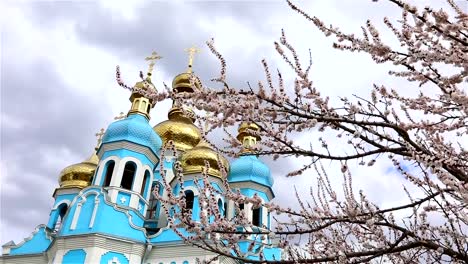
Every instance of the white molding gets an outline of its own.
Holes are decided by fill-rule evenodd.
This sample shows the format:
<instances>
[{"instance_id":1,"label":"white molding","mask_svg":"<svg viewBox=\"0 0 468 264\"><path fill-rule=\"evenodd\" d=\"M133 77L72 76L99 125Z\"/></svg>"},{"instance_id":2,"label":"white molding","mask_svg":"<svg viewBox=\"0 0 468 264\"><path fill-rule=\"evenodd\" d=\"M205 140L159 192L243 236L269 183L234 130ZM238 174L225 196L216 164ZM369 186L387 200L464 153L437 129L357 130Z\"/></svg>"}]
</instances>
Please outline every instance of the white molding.
<instances>
[{"instance_id":1,"label":"white molding","mask_svg":"<svg viewBox=\"0 0 468 264\"><path fill-rule=\"evenodd\" d=\"M39 224L41 225L36 226L34 230L29 236L25 238L18 244L17 245L12 241L10 241L14 243L10 244L10 243L5 244L2 246L4 251L7 249L19 248L20 247L28 241L30 241L34 236L34 235L38 233L41 228L44 228L45 236L49 241L52 241L53 239L49 228L44 224Z\"/></svg>"},{"instance_id":2,"label":"white molding","mask_svg":"<svg viewBox=\"0 0 468 264\"><path fill-rule=\"evenodd\" d=\"M69 208L69 207L71 203L71 201L67 199L63 199L65 200L62 200L53 207L52 210L57 210L60 205L65 204L66 204L68 208Z\"/></svg>"},{"instance_id":3,"label":"white molding","mask_svg":"<svg viewBox=\"0 0 468 264\"><path fill-rule=\"evenodd\" d=\"M69 230L75 230L79 216L80 216L81 210L83 203L81 202L80 201L77 205L72 221L71 225L70 226Z\"/></svg>"},{"instance_id":4,"label":"white molding","mask_svg":"<svg viewBox=\"0 0 468 264\"><path fill-rule=\"evenodd\" d=\"M92 191L85 192L81 191L79 195L74 199L73 204L76 203L77 199L81 197L81 201L79 201L75 210L71 225L70 226L69 230L75 230L78 220L80 216L82 207L85 202L88 200L85 198L91 195L96 195L95 200L98 199L101 192L99 192L95 190L90 190ZM91 218L90 221L92 220Z\"/></svg>"},{"instance_id":5,"label":"white molding","mask_svg":"<svg viewBox=\"0 0 468 264\"><path fill-rule=\"evenodd\" d=\"M130 150L141 154L146 156L153 164L157 164L159 162L159 158L150 148L138 144L123 140L123 141L112 142L108 143L104 143L99 149L97 154L100 159L104 153L108 151L124 149Z\"/></svg>"},{"instance_id":6,"label":"white molding","mask_svg":"<svg viewBox=\"0 0 468 264\"><path fill-rule=\"evenodd\" d=\"M247 188L253 189L265 193L270 201L271 201L274 199L274 195L271 189L270 188L260 184L254 182L248 181L245 181L241 182L237 182L229 183L229 187L232 189L236 189Z\"/></svg>"},{"instance_id":7,"label":"white molding","mask_svg":"<svg viewBox=\"0 0 468 264\"><path fill-rule=\"evenodd\" d=\"M111 161L111 160L115 162L113 173L111 176L111 180L114 177L116 169L115 169L120 160L120 158L119 157L114 155L115 156L110 156L103 160L100 160L99 164L98 165L99 168L95 178L94 181L94 185L101 185L102 178L103 176L103 172L107 163L107 162Z\"/></svg>"},{"instance_id":8,"label":"white molding","mask_svg":"<svg viewBox=\"0 0 468 264\"><path fill-rule=\"evenodd\" d=\"M98 196L97 195L94 202L94 206L92 216L90 221L89 228L92 228L94 224L95 219L97 212L99 206L100 200Z\"/></svg>"}]
</instances>

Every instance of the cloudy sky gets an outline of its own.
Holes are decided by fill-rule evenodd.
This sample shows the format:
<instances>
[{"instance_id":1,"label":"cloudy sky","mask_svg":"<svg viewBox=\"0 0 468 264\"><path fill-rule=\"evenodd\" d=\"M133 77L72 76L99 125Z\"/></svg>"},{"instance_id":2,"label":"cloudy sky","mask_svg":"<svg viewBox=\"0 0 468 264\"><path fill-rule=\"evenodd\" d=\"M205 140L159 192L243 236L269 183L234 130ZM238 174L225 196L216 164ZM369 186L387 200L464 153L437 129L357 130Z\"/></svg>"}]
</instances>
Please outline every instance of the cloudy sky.
<instances>
[{"instance_id":1,"label":"cloudy sky","mask_svg":"<svg viewBox=\"0 0 468 264\"><path fill-rule=\"evenodd\" d=\"M29 235L36 225L47 222L50 209L53 203L52 193L58 185L57 180L60 171L68 165L82 161L91 153L96 142L94 135L100 128L104 128L121 112L127 112L130 106L128 92L118 87L115 81L115 66L120 64L124 79L130 84L138 80L138 71L147 69L144 58L155 50L164 58L156 63L155 82L159 88L165 83L170 84L175 75L185 70L187 59L184 49L194 45L202 48L202 53L197 56L194 67L197 74L206 82L219 73L219 64L203 43L212 38L228 62L228 80L233 86L242 87L249 81L253 83L264 79L260 60L265 57L275 67L284 68L274 50L273 42L278 39L283 27L289 39L307 60L308 48L312 49L314 84L324 94L336 99L338 95L367 94L373 82L382 83L391 82L386 75L388 68L374 65L368 56L335 51L331 47L331 42L301 17L290 9L284 1L258 1L134 1L130 2L110 1L4 1L0 3L1 47L0 57L1 101L0 223L1 245L13 239L16 243ZM360 27L370 18L380 26L383 16L397 17L400 11L384 1L374 3L369 0L356 0L339 1L311 0L299 5L312 14L349 32L360 32ZM382 164L357 174L353 183L360 189L367 190L370 197L384 205L397 201L402 193L391 192L394 186L401 186L400 178L388 170L387 164ZM293 179L284 179L284 167L268 161L272 166L276 182L277 199L281 203L291 199L289 194L295 184L306 186L313 183L310 176L303 176ZM169 103L160 103L152 112L152 126L165 119ZM279 190L283 184L291 185L290 190ZM295 166L301 161L283 161ZM295 76L285 74L286 79L290 80ZM393 193L383 197L380 193Z\"/></svg>"}]
</instances>

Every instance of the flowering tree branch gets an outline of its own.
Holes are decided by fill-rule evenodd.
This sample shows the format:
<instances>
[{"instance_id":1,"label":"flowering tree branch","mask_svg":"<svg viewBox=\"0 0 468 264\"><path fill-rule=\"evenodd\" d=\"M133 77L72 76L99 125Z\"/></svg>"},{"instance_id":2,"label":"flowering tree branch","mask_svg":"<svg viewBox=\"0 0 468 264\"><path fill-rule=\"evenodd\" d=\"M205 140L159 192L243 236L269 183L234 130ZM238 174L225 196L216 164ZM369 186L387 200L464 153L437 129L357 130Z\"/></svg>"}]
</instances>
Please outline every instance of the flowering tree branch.
<instances>
[{"instance_id":1,"label":"flowering tree branch","mask_svg":"<svg viewBox=\"0 0 468 264\"><path fill-rule=\"evenodd\" d=\"M451 16L444 10L436 11L428 7L421 10L401 0L387 0L400 9L403 17L396 23L385 17L384 24L400 44L395 46L384 43L377 29L370 20L362 28L362 36L346 33L309 14L292 2L287 0L289 6L327 36L335 39L334 48L345 51L367 53L375 63L390 65L389 75L406 81L407 87L390 87L374 84L368 98L355 95L351 98L343 97L340 103L331 104L329 98L322 95L312 82L310 51L307 65L303 66L297 51L283 32L274 47L296 79L289 86L283 79L285 73L277 71L276 83L266 59L262 61L266 82L258 82L256 87L235 88L226 81L226 61L211 40L206 44L221 63L220 76L212 80L222 84L221 90L200 86L196 93L167 94L179 103L209 114L196 116L214 128L232 129L243 121L255 122L261 129L255 134L262 137L262 144L255 147L255 154L277 158L288 156L310 159L300 169L290 172L287 176L295 176L314 169L318 184L311 190L308 202L297 192L298 209L294 209L270 202L264 204L258 196L246 197L231 188L225 178L222 192L212 186L207 166L201 176L195 180L199 193L200 215L194 219L192 211L180 209L186 206L182 170L176 161L175 168L177 186L165 181L164 188L168 196L159 196L171 227L187 243L215 253L217 257L223 256L250 263L316 263L320 262L365 263L375 261L389 261L393 263L438 263L442 262L461 263L468 262L468 152L465 145L468 140L468 98L466 87L468 80L468 15L451 0L447 1L455 16ZM405 189L409 201L394 207L381 209L362 192L354 194L348 161L356 160L362 166L373 166L377 160L390 160L395 169L407 182L420 190L417 199ZM253 208L264 207L270 214L277 214L275 224L269 228L252 224L240 204L251 204ZM341 199L330 183L328 174L321 164L326 159L341 167L343 178L343 189ZM215 194L221 194L234 204L236 216L229 219L220 213ZM272 246L284 247L283 260L266 260L263 251ZM227 148L221 151L235 156L241 143L229 133L226 133ZM317 133L320 147L297 140L299 134L309 139L311 133ZM417 96L405 96L407 89L418 90ZM329 145L337 142L350 147L337 149ZM244 242L249 244L247 252L238 246Z\"/></svg>"}]
</instances>

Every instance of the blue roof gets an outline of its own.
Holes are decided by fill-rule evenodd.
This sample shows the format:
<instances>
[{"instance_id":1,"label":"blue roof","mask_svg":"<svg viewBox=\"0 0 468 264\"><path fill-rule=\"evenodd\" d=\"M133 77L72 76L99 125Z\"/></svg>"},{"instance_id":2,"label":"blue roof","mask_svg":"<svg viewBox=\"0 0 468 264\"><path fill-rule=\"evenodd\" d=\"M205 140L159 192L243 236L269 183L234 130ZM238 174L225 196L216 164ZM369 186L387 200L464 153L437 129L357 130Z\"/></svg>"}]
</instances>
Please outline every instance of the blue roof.
<instances>
[{"instance_id":1,"label":"blue roof","mask_svg":"<svg viewBox=\"0 0 468 264\"><path fill-rule=\"evenodd\" d=\"M252 181L272 188L274 181L271 175L270 170L267 165L262 162L254 155L245 155L240 157L231 163L230 171L228 177L229 182L237 182Z\"/></svg>"},{"instance_id":2,"label":"blue roof","mask_svg":"<svg viewBox=\"0 0 468 264\"><path fill-rule=\"evenodd\" d=\"M102 144L120 141L127 141L141 145L149 147L155 154L161 149L162 145L162 140L149 124L147 119L143 116L138 114L130 114L127 118L116 121L110 124L106 131L104 136L102 140Z\"/></svg>"}]
</instances>

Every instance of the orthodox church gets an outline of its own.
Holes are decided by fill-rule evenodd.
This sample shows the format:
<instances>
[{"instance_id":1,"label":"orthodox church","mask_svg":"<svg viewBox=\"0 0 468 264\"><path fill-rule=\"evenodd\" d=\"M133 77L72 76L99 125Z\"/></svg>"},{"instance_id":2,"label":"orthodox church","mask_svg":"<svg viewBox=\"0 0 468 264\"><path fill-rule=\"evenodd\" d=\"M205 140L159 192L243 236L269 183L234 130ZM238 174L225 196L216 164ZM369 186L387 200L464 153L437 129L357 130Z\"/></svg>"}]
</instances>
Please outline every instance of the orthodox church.
<instances>
[{"instance_id":1,"label":"orthodox church","mask_svg":"<svg viewBox=\"0 0 468 264\"><path fill-rule=\"evenodd\" d=\"M182 167L187 207L192 210L192 219L199 220L200 206L198 199L199 191L194 182L195 177L201 177L206 161L211 165L207 173L211 182L222 194L223 190L221 166L228 170L229 187L249 197L256 195L266 202L274 198L273 183L269 168L248 150L261 139L254 132L260 128L252 123L241 123L237 138L244 144L244 149L237 158L230 162L202 139L201 131L194 123L193 117L187 115L182 106L173 105L168 114L168 119L152 127L149 123L151 110L156 104L145 92L149 89L156 89L151 80L151 73L157 54L146 59L151 61L147 78L134 86L130 98L131 105L128 114L112 123L98 134L99 140L97 147L85 161L63 168L58 178L59 185L52 194L54 201L47 224L39 224L29 237L17 243L11 241L2 246L1 263L78 263L125 264L131 263L186 264L213 258L215 254L186 244L168 225L168 218L152 190L158 190L161 197L167 196L162 187L162 177L173 186L177 186L178 178L174 176L174 162L178 159ZM253 226L270 227L270 215L266 208L255 208L246 203L242 209ZM175 92L195 93L191 85L193 52L191 54L188 70L176 76L171 84ZM220 195L218 199L223 216L231 219L236 214L233 202ZM281 259L281 250L264 241L260 241L265 258L272 260ZM170 139L181 154L176 156L165 155L161 161L161 149ZM230 258L219 258L216 263L236 263ZM245 252L250 243L248 239L239 245ZM253 253L247 256L252 259L259 259L258 254Z\"/></svg>"}]
</instances>

